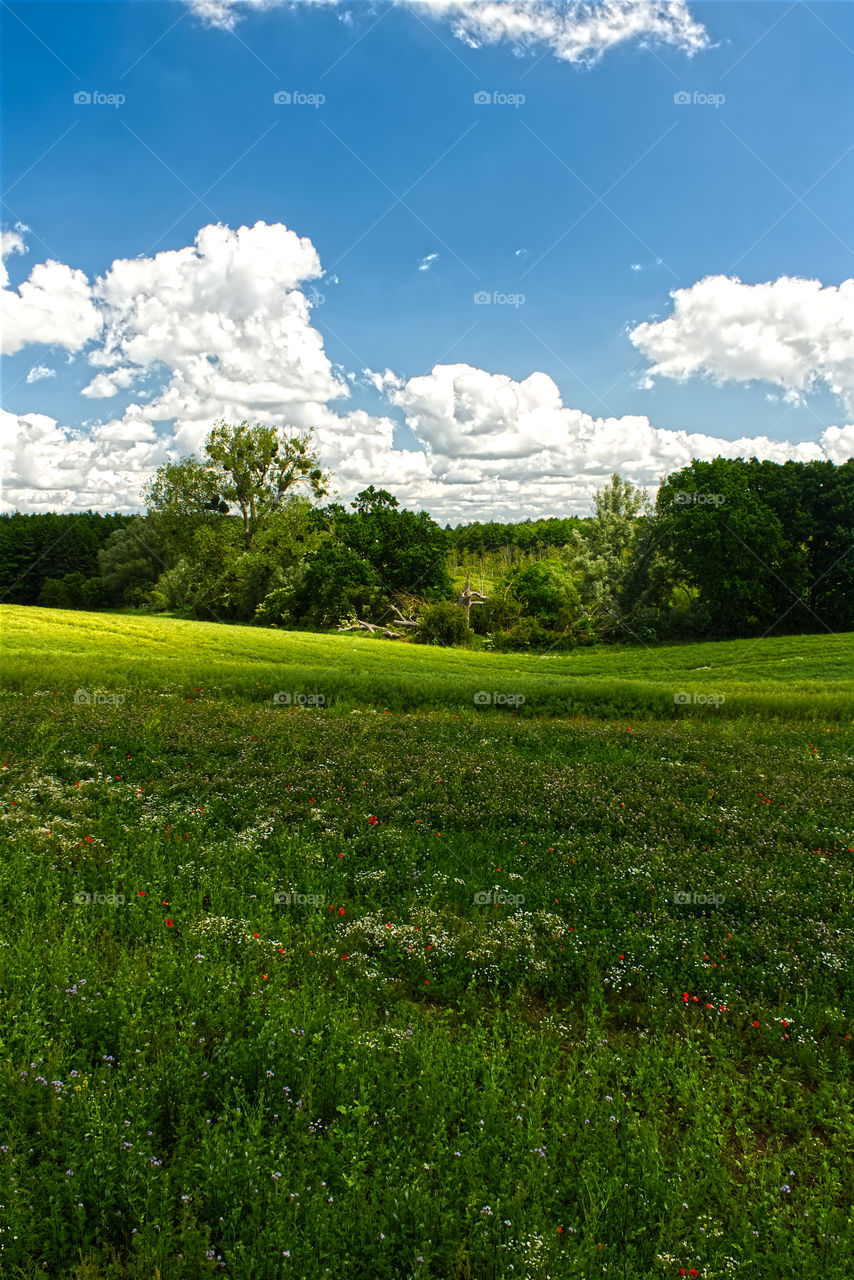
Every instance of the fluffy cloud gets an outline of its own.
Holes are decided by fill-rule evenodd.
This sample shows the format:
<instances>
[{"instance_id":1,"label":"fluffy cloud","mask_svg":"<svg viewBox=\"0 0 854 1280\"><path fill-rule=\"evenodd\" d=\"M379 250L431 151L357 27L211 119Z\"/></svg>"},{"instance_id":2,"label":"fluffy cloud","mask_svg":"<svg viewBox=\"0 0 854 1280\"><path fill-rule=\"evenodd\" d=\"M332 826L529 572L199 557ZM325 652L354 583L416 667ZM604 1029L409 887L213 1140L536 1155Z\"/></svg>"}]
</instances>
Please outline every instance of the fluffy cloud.
<instances>
[{"instance_id":1,"label":"fluffy cloud","mask_svg":"<svg viewBox=\"0 0 854 1280\"><path fill-rule=\"evenodd\" d=\"M25 254L27 250L22 234L29 229L20 224L16 229L0 230L0 284L4 289L9 283L8 272L5 265L5 258L13 254Z\"/></svg>"},{"instance_id":2,"label":"fluffy cloud","mask_svg":"<svg viewBox=\"0 0 854 1280\"><path fill-rule=\"evenodd\" d=\"M298 285L321 274L320 262L312 243L281 225L258 224L235 231L216 224L200 230L193 246L145 258L118 260L92 290L106 322L102 346L88 357L91 364L104 370L83 391L93 398L112 395L154 370L170 370L169 381L147 411L151 419L207 420L220 414L225 404L241 417L292 409L298 418L305 403L322 403L348 390L333 374L318 331L310 324L310 307Z\"/></svg>"},{"instance_id":3,"label":"fluffy cloud","mask_svg":"<svg viewBox=\"0 0 854 1280\"><path fill-rule=\"evenodd\" d=\"M822 435L822 444L824 451L829 459L838 465L843 463L854 456L854 425L847 425L843 427L831 426Z\"/></svg>"},{"instance_id":4,"label":"fluffy cloud","mask_svg":"<svg viewBox=\"0 0 854 1280\"><path fill-rule=\"evenodd\" d=\"M441 514L450 510L464 518L524 518L529 515L588 510L591 491L602 486L614 470L654 491L661 477L697 458L752 456L775 461L820 459L843 451L850 438L834 427L825 432L827 450L816 444L779 443L762 436L731 441L702 434L654 428L646 417L597 418L563 405L558 388L551 378L539 371L520 381L462 364L435 366L430 374L395 385L387 375L378 375L392 403L403 409L407 424L427 447L434 499L431 509Z\"/></svg>"},{"instance_id":5,"label":"fluffy cloud","mask_svg":"<svg viewBox=\"0 0 854 1280\"><path fill-rule=\"evenodd\" d=\"M37 413L18 415L0 410L0 467L6 480L6 510L46 511L99 509L132 511L139 509L140 480L168 458L165 442L155 440L148 422L138 422L134 431L133 411L129 408L124 425L114 423L96 428L90 433L62 428L53 418Z\"/></svg>"},{"instance_id":6,"label":"fluffy cloud","mask_svg":"<svg viewBox=\"0 0 854 1280\"><path fill-rule=\"evenodd\" d=\"M70 351L79 350L98 334L101 324L100 316L92 301L89 283L84 273L57 262L50 260L34 267L28 280L22 283L16 291L8 289L8 272L4 264L2 271L0 301L0 354L14 354L28 344L37 343L60 346ZM22 253L26 251L20 230L2 232L0 243L3 259L11 253Z\"/></svg>"},{"instance_id":7,"label":"fluffy cloud","mask_svg":"<svg viewBox=\"0 0 854 1280\"><path fill-rule=\"evenodd\" d=\"M700 373L718 382L763 380L782 389L788 401L799 402L806 392L823 384L842 399L849 412L854 413L854 278L836 286L824 286L818 281L784 276L772 282L750 285L726 276L709 276L689 288L673 291L674 309L669 319L638 325L630 334L633 344L654 362L648 373L648 382L657 375L683 381Z\"/></svg>"},{"instance_id":8,"label":"fluffy cloud","mask_svg":"<svg viewBox=\"0 0 854 1280\"><path fill-rule=\"evenodd\" d=\"M83 391L91 404L126 391L133 398L126 408L75 430L37 412L0 417L0 447L9 510L139 509L142 484L162 462L197 450L216 419L260 421L313 430L320 456L345 502L370 483L392 490L405 506L429 509L441 522L589 511L591 490L601 487L613 471L654 489L661 476L699 457L754 455L777 461L830 457L839 463L854 453L854 426L830 427L816 444L777 443L765 437L732 440L654 428L646 417L596 418L563 404L556 382L541 371L519 381L462 363L434 366L428 374L405 379L389 369L349 375L351 382L372 387L410 428L421 447L395 448L395 416L330 407L352 393L325 353L302 287L322 273L313 244L282 225L258 223L253 227L204 226L191 246L145 258L118 260L91 285L79 271L83 293L95 315L86 357L96 374ZM12 335L16 351L31 339L29 320ZM841 340L839 326L827 336L826 366Z\"/></svg>"},{"instance_id":9,"label":"fluffy cloud","mask_svg":"<svg viewBox=\"0 0 854 1280\"><path fill-rule=\"evenodd\" d=\"M283 225L261 223L235 230L215 224L201 229L192 246L146 258L117 260L92 286L81 272L64 271L79 278L97 320L86 360L98 371L82 393L93 401L133 389L136 399L122 414L82 431L69 429L42 414L4 415L6 506L36 509L103 507L138 509L142 482L170 456L196 451L218 417L314 429L324 463L352 494L382 474L387 485L415 486L427 476L424 453L393 449L394 421L358 411L338 415L326 403L351 394L324 353L322 336L311 324L311 308L300 286L323 274L314 246ZM19 314L9 334L13 351L36 339ZM141 392L138 385L152 379L156 392ZM157 432L156 423L174 423L174 430Z\"/></svg>"},{"instance_id":10,"label":"fluffy cloud","mask_svg":"<svg viewBox=\"0 0 854 1280\"><path fill-rule=\"evenodd\" d=\"M56 371L48 366L39 364L30 368L26 376L26 383L29 384L56 376Z\"/></svg>"},{"instance_id":11,"label":"fluffy cloud","mask_svg":"<svg viewBox=\"0 0 854 1280\"><path fill-rule=\"evenodd\" d=\"M575 63L593 62L616 45L631 41L668 43L691 55L709 45L705 28L692 17L684 0L566 0L559 4L535 0L392 0L449 22L456 38L475 48L488 43L506 42L519 52L546 46L559 59ZM335 4L338 0L185 0L195 15L211 26L233 31L242 13L299 4Z\"/></svg>"}]
</instances>

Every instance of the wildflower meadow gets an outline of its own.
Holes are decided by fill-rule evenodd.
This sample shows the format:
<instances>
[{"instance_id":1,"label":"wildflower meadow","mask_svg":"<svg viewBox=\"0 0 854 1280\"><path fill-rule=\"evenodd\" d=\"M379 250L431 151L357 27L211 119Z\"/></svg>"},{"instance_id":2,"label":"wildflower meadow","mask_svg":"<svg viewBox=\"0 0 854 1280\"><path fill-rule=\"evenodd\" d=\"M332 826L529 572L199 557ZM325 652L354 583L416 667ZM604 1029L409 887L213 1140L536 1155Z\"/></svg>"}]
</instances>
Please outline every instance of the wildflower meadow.
<instances>
[{"instance_id":1,"label":"wildflower meadow","mask_svg":"<svg viewBox=\"0 0 854 1280\"><path fill-rule=\"evenodd\" d=\"M850 636L738 642L541 660L396 648L386 643L80 613L4 608L2 931L0 935L3 1046L0 1082L0 1275L11 1280L187 1280L220 1274L233 1280L522 1280L852 1276L854 1184L854 733Z\"/></svg>"}]
</instances>

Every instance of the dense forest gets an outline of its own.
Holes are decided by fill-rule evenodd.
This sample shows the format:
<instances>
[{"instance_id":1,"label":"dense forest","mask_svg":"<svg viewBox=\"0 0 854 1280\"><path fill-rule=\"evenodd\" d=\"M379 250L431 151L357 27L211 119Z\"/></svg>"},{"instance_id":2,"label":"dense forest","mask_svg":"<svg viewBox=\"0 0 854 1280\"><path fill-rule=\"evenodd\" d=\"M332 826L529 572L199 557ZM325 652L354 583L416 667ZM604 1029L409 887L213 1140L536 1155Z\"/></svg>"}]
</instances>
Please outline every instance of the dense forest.
<instances>
[{"instance_id":1,"label":"dense forest","mask_svg":"<svg viewBox=\"0 0 854 1280\"><path fill-rule=\"evenodd\" d=\"M592 515L441 527L425 512L403 511L394 495L371 485L349 505L321 504L328 487L308 434L285 436L271 427L218 423L200 455L161 467L145 489L146 513L137 516L93 514L0 515L0 600L13 603L80 609L137 609L219 621L306 629L371 628L411 641L502 649L564 649L604 641L632 642L854 629L854 462L771 463L740 459L697 460L662 480L655 501L616 474L595 496Z\"/></svg>"}]
</instances>

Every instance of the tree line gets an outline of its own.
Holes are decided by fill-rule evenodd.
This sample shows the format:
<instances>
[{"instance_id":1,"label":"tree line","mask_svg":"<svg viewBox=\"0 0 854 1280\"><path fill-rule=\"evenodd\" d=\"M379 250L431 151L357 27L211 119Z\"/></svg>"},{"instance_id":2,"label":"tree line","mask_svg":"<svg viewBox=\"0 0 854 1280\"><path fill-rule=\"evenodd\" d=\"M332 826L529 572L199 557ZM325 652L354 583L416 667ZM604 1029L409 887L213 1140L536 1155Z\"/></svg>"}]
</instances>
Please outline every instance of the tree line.
<instances>
[{"instance_id":1,"label":"tree line","mask_svg":"<svg viewBox=\"0 0 854 1280\"><path fill-rule=\"evenodd\" d=\"M146 486L144 515L0 515L0 598L8 602L67 608L132 608L215 621L314 629L378 625L418 643L461 644L492 649L562 649L605 641L640 642L854 629L854 462L775 463L741 459L696 460L663 479L654 500L617 474L594 497L592 516L441 527L427 513L406 511L389 491L369 486L350 505L324 504L329 484L308 433L287 432L259 424L218 422L199 453L161 467Z\"/></svg>"}]
</instances>

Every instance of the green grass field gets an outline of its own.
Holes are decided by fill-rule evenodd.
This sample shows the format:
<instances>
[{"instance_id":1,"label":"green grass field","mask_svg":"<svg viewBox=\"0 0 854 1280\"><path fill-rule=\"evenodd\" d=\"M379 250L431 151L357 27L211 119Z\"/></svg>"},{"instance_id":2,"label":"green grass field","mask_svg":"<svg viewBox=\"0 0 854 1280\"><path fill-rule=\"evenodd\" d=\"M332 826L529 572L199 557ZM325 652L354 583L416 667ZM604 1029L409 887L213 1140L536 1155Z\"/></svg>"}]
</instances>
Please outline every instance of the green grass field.
<instances>
[{"instance_id":1,"label":"green grass field","mask_svg":"<svg viewBox=\"0 0 854 1280\"><path fill-rule=\"evenodd\" d=\"M11 690L101 688L137 698L150 689L193 693L197 686L218 695L233 693L269 701L271 690L323 695L327 707L376 706L391 710L470 710L476 693L523 695L525 715L557 715L587 711L599 715L697 715L720 718L778 714L854 722L854 634L803 636L684 645L579 649L568 655L501 655L415 645L356 635L321 635L153 617L0 606L4 657L2 687ZM692 701L674 704L681 693ZM711 697L723 699L713 704L701 700Z\"/></svg>"},{"instance_id":2,"label":"green grass field","mask_svg":"<svg viewBox=\"0 0 854 1280\"><path fill-rule=\"evenodd\" d=\"M854 636L818 636L633 650L599 649L543 658L464 653L342 636L301 635L155 618L3 608L3 857L1 864L0 1277L87 1280L346 1278L350 1280L518 1280L787 1277L851 1280L854 1218ZM477 691L525 696L524 704L475 705ZM675 704L679 691L725 700Z\"/></svg>"}]
</instances>

